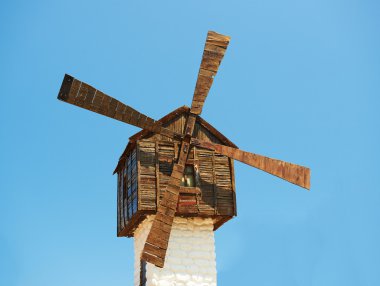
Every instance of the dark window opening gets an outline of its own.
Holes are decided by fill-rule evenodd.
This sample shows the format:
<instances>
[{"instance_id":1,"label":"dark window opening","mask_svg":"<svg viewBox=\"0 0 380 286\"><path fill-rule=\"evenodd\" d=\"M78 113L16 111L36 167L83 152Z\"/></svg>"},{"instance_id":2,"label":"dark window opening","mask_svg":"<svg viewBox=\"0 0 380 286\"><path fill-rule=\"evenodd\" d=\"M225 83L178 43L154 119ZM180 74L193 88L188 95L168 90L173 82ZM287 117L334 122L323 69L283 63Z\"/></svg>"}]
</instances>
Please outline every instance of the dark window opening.
<instances>
[{"instance_id":1,"label":"dark window opening","mask_svg":"<svg viewBox=\"0 0 380 286\"><path fill-rule=\"evenodd\" d=\"M194 170L194 166L192 165L186 165L185 167L184 174L181 181L181 186L186 187L194 187L196 186L195 181Z\"/></svg>"}]
</instances>

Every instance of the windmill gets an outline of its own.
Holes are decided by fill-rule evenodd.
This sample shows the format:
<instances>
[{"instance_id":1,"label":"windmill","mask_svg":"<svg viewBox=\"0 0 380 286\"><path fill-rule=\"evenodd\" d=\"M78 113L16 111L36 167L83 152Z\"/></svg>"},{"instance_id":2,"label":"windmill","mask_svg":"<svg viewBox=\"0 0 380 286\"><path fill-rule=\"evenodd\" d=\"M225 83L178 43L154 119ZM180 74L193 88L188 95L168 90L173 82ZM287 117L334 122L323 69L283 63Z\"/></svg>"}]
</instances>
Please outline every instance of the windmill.
<instances>
[{"instance_id":1,"label":"windmill","mask_svg":"<svg viewBox=\"0 0 380 286\"><path fill-rule=\"evenodd\" d=\"M157 121L109 96L87 84L76 79L69 75L65 75L59 94L58 99L63 101L143 129L143 131L130 138L136 142L148 135L158 135L162 138L168 138L167 142L175 142L179 144L173 146L173 158L171 159L165 188L154 204L149 210L154 217L141 254L141 259L160 268L164 267L165 259L174 218L178 212L180 197L183 190L187 164L194 149L199 150L205 150L211 152L215 158L227 158L230 162L236 160L278 177L306 189L310 189L310 170L305 167L241 150L234 145L225 143L227 139L216 140L206 140L193 135L197 123L207 125L200 117L203 106L230 40L230 37L209 31L207 36L192 102L191 108L182 107L181 112L185 114L185 120L179 130L168 127L164 120ZM124 224L132 224L128 231L119 231L118 236L131 236L137 225L142 221L145 216L136 217L140 210L141 202L136 200L136 208L133 198L129 200L128 196L133 196L133 181L127 181L131 173L136 160L136 152L139 160L143 160L142 156L148 156L146 152L138 155L144 148L135 144L140 151L132 152L127 150L120 160L116 172L121 172L120 165L125 166L129 173L124 175L124 181L127 201L129 201L127 210L131 210L131 216L120 213L120 216L126 216ZM123 174L119 174L120 188L123 188ZM153 153L152 166L158 157ZM231 218L236 209L224 217ZM192 217L197 216L197 211L192 211ZM213 127L209 126L210 130L217 132ZM213 218L221 217L214 214ZM197 173L198 166L194 166ZM155 143L158 150L159 145ZM140 178L135 180L140 182Z\"/></svg>"}]
</instances>

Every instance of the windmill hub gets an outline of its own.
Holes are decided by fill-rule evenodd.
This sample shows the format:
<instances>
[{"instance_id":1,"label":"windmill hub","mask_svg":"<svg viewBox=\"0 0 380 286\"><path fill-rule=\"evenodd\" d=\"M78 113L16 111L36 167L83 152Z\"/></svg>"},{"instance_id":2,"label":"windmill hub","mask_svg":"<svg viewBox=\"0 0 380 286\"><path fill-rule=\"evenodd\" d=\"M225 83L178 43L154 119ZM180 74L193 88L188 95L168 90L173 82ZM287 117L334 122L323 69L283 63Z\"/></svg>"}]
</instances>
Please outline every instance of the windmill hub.
<instances>
[{"instance_id":1,"label":"windmill hub","mask_svg":"<svg viewBox=\"0 0 380 286\"><path fill-rule=\"evenodd\" d=\"M144 130L132 136L115 169L118 178L117 189L117 236L135 237L135 262L136 268L135 285L172 285L171 282L187 280L188 285L216 285L216 273L213 232L226 222L236 215L236 200L233 161L237 160L307 189L310 187L310 170L305 167L240 150L231 141L200 117L203 106L230 40L229 37L213 32L208 32L191 107L180 107L157 121L124 104L89 85L66 74L58 96L60 100L138 127Z\"/></svg>"}]
</instances>

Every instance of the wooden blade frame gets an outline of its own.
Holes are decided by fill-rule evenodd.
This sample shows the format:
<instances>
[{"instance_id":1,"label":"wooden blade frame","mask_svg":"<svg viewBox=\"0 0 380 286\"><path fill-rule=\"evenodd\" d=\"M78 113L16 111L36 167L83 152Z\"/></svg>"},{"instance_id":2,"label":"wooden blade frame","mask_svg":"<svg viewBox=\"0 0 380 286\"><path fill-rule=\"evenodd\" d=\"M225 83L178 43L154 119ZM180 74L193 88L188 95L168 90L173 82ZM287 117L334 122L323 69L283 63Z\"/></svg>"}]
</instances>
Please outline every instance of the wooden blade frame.
<instances>
[{"instance_id":1,"label":"wooden blade frame","mask_svg":"<svg viewBox=\"0 0 380 286\"><path fill-rule=\"evenodd\" d=\"M175 138L179 140L184 137L180 134L176 133L162 126L161 122L156 121L149 117L141 113L129 106L109 96L89 85L76 79L72 76L65 74L58 96L59 100L69 103L88 110L92 111L137 127L161 134L171 138Z\"/></svg>"},{"instance_id":2,"label":"wooden blade frame","mask_svg":"<svg viewBox=\"0 0 380 286\"><path fill-rule=\"evenodd\" d=\"M158 267L163 268L169 239L175 213L177 208L181 179L183 175L186 162L188 157L190 146L191 136L186 135L182 142L177 163L174 164L172 173L167 187L163 194L163 196L159 203L156 215L146 241L141 257L142 259L155 265ZM189 134L192 134L194 129L196 118L195 114L189 114L186 125L186 129Z\"/></svg>"},{"instance_id":3,"label":"wooden blade frame","mask_svg":"<svg viewBox=\"0 0 380 286\"><path fill-rule=\"evenodd\" d=\"M215 151L217 153L231 158L259 169L268 173L276 176L289 182L309 190L310 188L310 169L306 167L271 158L252 153L247 152L239 149L196 139L192 139L191 144L196 146Z\"/></svg>"},{"instance_id":4,"label":"wooden blade frame","mask_svg":"<svg viewBox=\"0 0 380 286\"><path fill-rule=\"evenodd\" d=\"M182 141L177 163L174 165L169 184L163 195L162 199L159 203L156 216L153 222L144 247L141 258L146 261L154 264L159 267L163 268L171 230L178 202L179 190L187 158L191 140L195 126L196 118L202 111L204 103L212 84L213 79L216 74L230 39L229 37L212 32L208 32L205 46L197 81L190 111L185 128L185 136Z\"/></svg>"},{"instance_id":5,"label":"wooden blade frame","mask_svg":"<svg viewBox=\"0 0 380 286\"><path fill-rule=\"evenodd\" d=\"M203 54L195 89L191 108L190 112L197 115L201 114L205 100L211 87L214 78L218 70L220 64L223 58L228 45L230 40L230 37L213 32L209 31L207 36Z\"/></svg>"}]
</instances>

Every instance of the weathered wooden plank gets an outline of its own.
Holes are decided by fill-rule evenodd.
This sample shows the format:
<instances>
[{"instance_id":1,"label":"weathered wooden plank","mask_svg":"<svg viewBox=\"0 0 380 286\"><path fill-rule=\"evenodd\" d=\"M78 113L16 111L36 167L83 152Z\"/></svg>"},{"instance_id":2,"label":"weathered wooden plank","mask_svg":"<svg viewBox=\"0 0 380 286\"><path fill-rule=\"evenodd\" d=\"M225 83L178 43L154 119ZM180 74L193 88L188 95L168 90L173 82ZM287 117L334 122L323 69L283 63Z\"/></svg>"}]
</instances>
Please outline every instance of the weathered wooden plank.
<instances>
[{"instance_id":1,"label":"weathered wooden plank","mask_svg":"<svg viewBox=\"0 0 380 286\"><path fill-rule=\"evenodd\" d=\"M153 245L147 244L145 248L145 249L147 253L151 254L160 258L164 258L165 256L165 249L160 248Z\"/></svg>"},{"instance_id":2,"label":"weathered wooden plank","mask_svg":"<svg viewBox=\"0 0 380 286\"><path fill-rule=\"evenodd\" d=\"M155 227L156 227L165 232L170 233L171 229L172 222L169 224L166 223L158 220L157 219L155 223Z\"/></svg>"},{"instance_id":3,"label":"weathered wooden plank","mask_svg":"<svg viewBox=\"0 0 380 286\"><path fill-rule=\"evenodd\" d=\"M199 194L201 193L201 189L198 187L191 188L189 187L180 187L180 194Z\"/></svg>"},{"instance_id":4,"label":"weathered wooden plank","mask_svg":"<svg viewBox=\"0 0 380 286\"><path fill-rule=\"evenodd\" d=\"M164 207L169 209L176 210L178 200L170 200L167 195L162 199L161 198L160 205L162 207Z\"/></svg>"},{"instance_id":5,"label":"weathered wooden plank","mask_svg":"<svg viewBox=\"0 0 380 286\"><path fill-rule=\"evenodd\" d=\"M219 154L224 155L254 167L285 180L289 182L297 185L306 189L310 189L310 169L306 167L271 158L256 154L243 151L239 149L204 141L197 139L193 139L192 144L196 146L212 150Z\"/></svg>"},{"instance_id":6,"label":"weathered wooden plank","mask_svg":"<svg viewBox=\"0 0 380 286\"><path fill-rule=\"evenodd\" d=\"M218 199L218 188L216 188L216 181L214 168L215 166L215 156L214 152L212 157L213 175L213 185L212 183L213 189L213 195L214 195L213 199L213 203L215 214L219 213L218 212L218 207L217 203Z\"/></svg>"},{"instance_id":7,"label":"weathered wooden plank","mask_svg":"<svg viewBox=\"0 0 380 286\"><path fill-rule=\"evenodd\" d=\"M234 166L234 162L232 158L229 158L230 165L231 179L232 188L233 194L234 214L234 216L237 216L237 211L236 198L236 194L235 177Z\"/></svg>"},{"instance_id":8,"label":"weathered wooden plank","mask_svg":"<svg viewBox=\"0 0 380 286\"><path fill-rule=\"evenodd\" d=\"M199 213L199 210L196 204L193 204L187 205L183 203L178 205L178 212L181 214L194 214Z\"/></svg>"},{"instance_id":9,"label":"weathered wooden plank","mask_svg":"<svg viewBox=\"0 0 380 286\"><path fill-rule=\"evenodd\" d=\"M191 113L199 115L202 111L204 103L212 84L213 79L217 72L220 64L222 60L230 39L229 37L209 31L207 36L203 54L197 81L194 93L191 109Z\"/></svg>"},{"instance_id":10,"label":"weathered wooden plank","mask_svg":"<svg viewBox=\"0 0 380 286\"><path fill-rule=\"evenodd\" d=\"M216 54L221 54L219 55L223 56L226 50L225 48L222 48L210 43L206 42L204 50L207 51L209 51ZM215 75L212 73L213 74L208 74L210 73L209 71L205 71L206 75Z\"/></svg>"},{"instance_id":11,"label":"weathered wooden plank","mask_svg":"<svg viewBox=\"0 0 380 286\"><path fill-rule=\"evenodd\" d=\"M207 42L211 44L225 48L227 48L228 45L230 40L230 37L225 35L220 34L213 31L209 31L208 34L207 38Z\"/></svg>"},{"instance_id":12,"label":"weathered wooden plank","mask_svg":"<svg viewBox=\"0 0 380 286\"><path fill-rule=\"evenodd\" d=\"M152 263L158 267L163 268L164 264L164 259L151 254L147 252L143 252L141 256L141 259L147 262L148 262Z\"/></svg>"},{"instance_id":13,"label":"weathered wooden plank","mask_svg":"<svg viewBox=\"0 0 380 286\"><path fill-rule=\"evenodd\" d=\"M166 224L171 225L173 222L174 217L165 215L166 214L158 213L157 212L155 219L160 222L162 222Z\"/></svg>"},{"instance_id":14,"label":"weathered wooden plank","mask_svg":"<svg viewBox=\"0 0 380 286\"><path fill-rule=\"evenodd\" d=\"M161 133L171 138L182 138L182 135L172 131L162 126L160 122L154 120L132 108L113 98L97 90L93 87L83 82L79 81L73 77L66 74L63 80L58 96L59 100L72 104L83 108L132 125L157 133Z\"/></svg>"},{"instance_id":15,"label":"weathered wooden plank","mask_svg":"<svg viewBox=\"0 0 380 286\"><path fill-rule=\"evenodd\" d=\"M158 227L156 227L156 225L158 222L159 221L154 221L151 229L148 235L148 237L146 241L146 244L149 244L154 245L163 249L167 249L170 233L161 229Z\"/></svg>"},{"instance_id":16,"label":"weathered wooden plank","mask_svg":"<svg viewBox=\"0 0 380 286\"><path fill-rule=\"evenodd\" d=\"M176 211L172 209L165 206L162 206L160 202L160 205L158 207L157 212L168 216L174 216L175 212ZM164 192L162 197L160 201L164 199L165 197L166 192Z\"/></svg>"}]
</instances>

